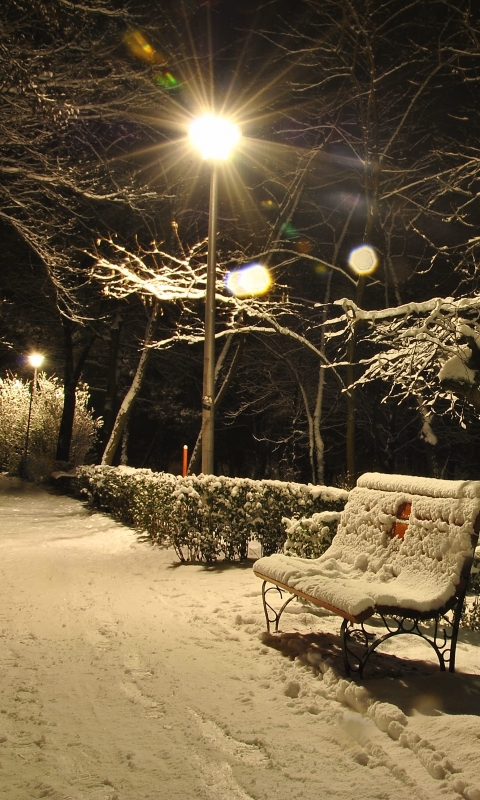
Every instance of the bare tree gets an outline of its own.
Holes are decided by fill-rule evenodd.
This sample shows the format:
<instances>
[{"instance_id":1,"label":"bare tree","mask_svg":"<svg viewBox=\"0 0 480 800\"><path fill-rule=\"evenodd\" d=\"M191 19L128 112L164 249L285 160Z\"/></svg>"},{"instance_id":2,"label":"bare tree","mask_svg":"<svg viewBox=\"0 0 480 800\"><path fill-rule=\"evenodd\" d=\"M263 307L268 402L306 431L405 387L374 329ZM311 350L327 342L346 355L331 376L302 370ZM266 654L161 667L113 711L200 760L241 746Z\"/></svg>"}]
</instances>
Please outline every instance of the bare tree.
<instances>
[{"instance_id":1,"label":"bare tree","mask_svg":"<svg viewBox=\"0 0 480 800\"><path fill-rule=\"evenodd\" d=\"M111 465L128 424L133 406L139 394L145 374L150 353L151 353L150 346L153 340L159 311L159 304L157 300L154 300L152 306L148 311L148 319L138 362L133 380L126 394L123 399L118 412L108 441L102 456L102 464Z\"/></svg>"},{"instance_id":2,"label":"bare tree","mask_svg":"<svg viewBox=\"0 0 480 800\"><path fill-rule=\"evenodd\" d=\"M425 300L448 285L452 291L473 283L474 259L468 239L478 203L474 186L478 173L477 150L469 138L477 88L478 16L464 0L451 3L434 0L416 0L403 6L389 0L327 0L322 3L307 0L301 26L286 20L281 39L273 29L268 35L279 43L282 60L294 59L297 68L290 84L292 95L303 100L300 110L287 113L282 132L316 152L296 215L297 238L308 236L312 251L321 263L346 265L350 249L363 241L375 247L381 265L373 279L360 278L351 296L357 306L389 306L414 294ZM349 390L347 398L347 470L352 481L355 474L356 393L360 374L358 342L363 340L359 316L349 325L349 337L344 350L331 360L345 361L345 377ZM337 233L343 226L353 202L357 203L336 256ZM349 285L337 280L332 284L332 297L339 297ZM448 258L453 244L458 250L454 277Z\"/></svg>"}]
</instances>

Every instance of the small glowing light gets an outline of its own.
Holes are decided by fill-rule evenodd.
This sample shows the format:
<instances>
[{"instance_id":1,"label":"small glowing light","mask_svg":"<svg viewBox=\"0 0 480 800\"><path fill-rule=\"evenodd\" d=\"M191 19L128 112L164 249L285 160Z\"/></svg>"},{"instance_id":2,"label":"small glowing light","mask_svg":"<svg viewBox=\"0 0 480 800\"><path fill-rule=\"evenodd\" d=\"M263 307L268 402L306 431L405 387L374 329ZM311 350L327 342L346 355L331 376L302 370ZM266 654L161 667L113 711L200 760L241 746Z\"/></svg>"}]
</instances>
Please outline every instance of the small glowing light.
<instances>
[{"instance_id":1,"label":"small glowing light","mask_svg":"<svg viewBox=\"0 0 480 800\"><path fill-rule=\"evenodd\" d=\"M200 152L204 159L227 160L233 148L238 142L241 137L241 132L237 125L224 118L211 115L208 115L194 120L190 125L189 134L194 145Z\"/></svg>"},{"instance_id":2,"label":"small glowing light","mask_svg":"<svg viewBox=\"0 0 480 800\"><path fill-rule=\"evenodd\" d=\"M43 362L44 358L44 356L42 355L34 353L27 357L30 364L30 365L36 369L40 367Z\"/></svg>"},{"instance_id":3,"label":"small glowing light","mask_svg":"<svg viewBox=\"0 0 480 800\"><path fill-rule=\"evenodd\" d=\"M369 275L374 272L378 264L378 258L374 249L368 245L361 245L350 252L348 263L350 267L359 275Z\"/></svg>"},{"instance_id":4,"label":"small glowing light","mask_svg":"<svg viewBox=\"0 0 480 800\"><path fill-rule=\"evenodd\" d=\"M225 282L228 290L235 296L240 298L255 295L263 294L272 286L272 280L270 274L267 268L259 264L253 264L233 271L227 274Z\"/></svg>"}]
</instances>

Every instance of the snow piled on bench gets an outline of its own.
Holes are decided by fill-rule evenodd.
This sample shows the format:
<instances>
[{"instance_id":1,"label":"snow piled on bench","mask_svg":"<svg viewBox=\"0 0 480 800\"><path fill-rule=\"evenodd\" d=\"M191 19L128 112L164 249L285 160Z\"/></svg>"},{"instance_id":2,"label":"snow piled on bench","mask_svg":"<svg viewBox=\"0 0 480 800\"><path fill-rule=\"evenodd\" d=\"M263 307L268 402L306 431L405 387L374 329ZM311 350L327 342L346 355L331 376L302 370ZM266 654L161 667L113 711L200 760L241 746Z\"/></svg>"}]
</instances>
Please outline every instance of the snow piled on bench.
<instances>
[{"instance_id":1,"label":"snow piled on bench","mask_svg":"<svg viewBox=\"0 0 480 800\"><path fill-rule=\"evenodd\" d=\"M480 498L480 481L445 480L421 477L379 473L365 473L357 480L357 486L367 488L392 492L403 492L430 497L438 497L458 499L465 498Z\"/></svg>"},{"instance_id":2,"label":"snow piled on bench","mask_svg":"<svg viewBox=\"0 0 480 800\"><path fill-rule=\"evenodd\" d=\"M464 491L465 482L436 481L432 479L412 479L407 485L409 490L414 486L418 492L400 490L400 477L405 488L405 476L380 476L370 473L368 479L375 487L389 482L393 489L385 491L357 486L350 494L334 540L329 549L318 559L301 559L278 554L261 559L254 564L254 571L272 580L289 586L354 617L376 607L397 607L425 613L439 610L454 596L465 559L472 554L471 536L475 520L480 511L480 482L465 483L470 496ZM405 503L411 503L412 509L408 528L403 539L393 535L397 511ZM443 497L437 496L444 487L434 484L448 484ZM430 489L430 495L420 494L420 489ZM368 476L362 476L358 483L365 483Z\"/></svg>"}]
</instances>

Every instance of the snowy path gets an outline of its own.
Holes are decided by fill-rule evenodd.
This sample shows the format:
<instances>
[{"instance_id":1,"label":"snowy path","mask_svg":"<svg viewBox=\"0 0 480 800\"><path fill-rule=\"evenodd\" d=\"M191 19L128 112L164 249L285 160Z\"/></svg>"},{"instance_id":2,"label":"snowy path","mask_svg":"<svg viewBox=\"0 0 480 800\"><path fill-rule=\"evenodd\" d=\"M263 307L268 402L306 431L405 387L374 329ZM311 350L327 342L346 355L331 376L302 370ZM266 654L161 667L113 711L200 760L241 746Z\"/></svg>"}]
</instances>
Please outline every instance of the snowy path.
<instances>
[{"instance_id":1,"label":"snowy path","mask_svg":"<svg viewBox=\"0 0 480 800\"><path fill-rule=\"evenodd\" d=\"M458 675L420 674L411 670L402 678L380 677L366 681L360 691L330 668L324 676L262 644L258 637L264 625L259 583L248 566L217 569L178 565L173 552L154 549L139 540L133 532L100 514L91 514L81 503L0 477L0 797L10 800L30 800L45 797L55 800L270 800L287 799L395 800L480 799L480 682L479 635L460 645ZM291 630L312 631L312 616L295 607L287 619ZM317 630L338 633L338 620L327 617L313 620Z\"/></svg>"}]
</instances>

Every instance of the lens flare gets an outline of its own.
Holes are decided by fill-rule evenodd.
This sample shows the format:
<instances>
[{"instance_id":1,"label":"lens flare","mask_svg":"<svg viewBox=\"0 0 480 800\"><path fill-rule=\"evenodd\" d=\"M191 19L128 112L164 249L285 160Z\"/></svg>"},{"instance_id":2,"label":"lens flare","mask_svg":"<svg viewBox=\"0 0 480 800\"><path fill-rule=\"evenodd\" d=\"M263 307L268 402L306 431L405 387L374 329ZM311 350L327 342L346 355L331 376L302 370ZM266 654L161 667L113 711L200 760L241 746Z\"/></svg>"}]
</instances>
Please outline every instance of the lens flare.
<instances>
[{"instance_id":1,"label":"lens flare","mask_svg":"<svg viewBox=\"0 0 480 800\"><path fill-rule=\"evenodd\" d=\"M263 209L268 211L273 210L277 210L279 207L277 202L271 198L267 198L260 201L260 207Z\"/></svg>"},{"instance_id":2,"label":"lens flare","mask_svg":"<svg viewBox=\"0 0 480 800\"><path fill-rule=\"evenodd\" d=\"M147 63L157 65L166 64L167 59L154 48L148 41L144 35L140 30L129 30L124 37L124 42L134 57Z\"/></svg>"},{"instance_id":3,"label":"lens flare","mask_svg":"<svg viewBox=\"0 0 480 800\"><path fill-rule=\"evenodd\" d=\"M179 81L174 77L170 71L166 70L154 74L153 81L160 87L167 90L179 89L180 85Z\"/></svg>"},{"instance_id":4,"label":"lens flare","mask_svg":"<svg viewBox=\"0 0 480 800\"><path fill-rule=\"evenodd\" d=\"M253 264L234 270L227 274L225 282L228 290L237 297L241 298L250 296L263 294L268 291L272 284L272 278L267 268L259 264Z\"/></svg>"},{"instance_id":5,"label":"lens flare","mask_svg":"<svg viewBox=\"0 0 480 800\"><path fill-rule=\"evenodd\" d=\"M374 272L378 264L378 258L374 249L369 245L361 245L350 252L348 262L350 267L360 276L368 276Z\"/></svg>"},{"instance_id":6,"label":"lens flare","mask_svg":"<svg viewBox=\"0 0 480 800\"><path fill-rule=\"evenodd\" d=\"M313 248L313 244L310 240L304 239L299 239L295 242L294 247L297 252L301 254L310 254Z\"/></svg>"},{"instance_id":7,"label":"lens flare","mask_svg":"<svg viewBox=\"0 0 480 800\"><path fill-rule=\"evenodd\" d=\"M285 222L281 227L281 231L283 235L287 238L293 238L297 236L298 232L294 226L289 222Z\"/></svg>"}]
</instances>

